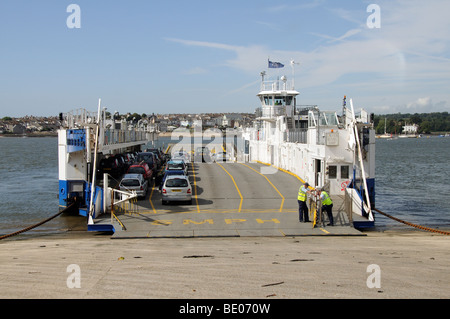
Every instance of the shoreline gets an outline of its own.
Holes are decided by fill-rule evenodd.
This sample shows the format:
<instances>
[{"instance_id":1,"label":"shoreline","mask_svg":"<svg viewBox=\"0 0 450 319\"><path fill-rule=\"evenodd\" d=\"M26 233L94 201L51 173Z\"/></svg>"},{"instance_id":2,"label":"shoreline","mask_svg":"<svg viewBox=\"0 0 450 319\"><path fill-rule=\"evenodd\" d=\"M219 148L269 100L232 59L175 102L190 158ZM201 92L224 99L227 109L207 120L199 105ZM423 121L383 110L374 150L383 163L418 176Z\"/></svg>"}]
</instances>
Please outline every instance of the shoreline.
<instances>
[{"instance_id":1,"label":"shoreline","mask_svg":"<svg viewBox=\"0 0 450 319\"><path fill-rule=\"evenodd\" d=\"M51 137L58 137L58 133L56 132L41 132L43 133L38 132L37 133L33 133L15 134L11 133L7 134L0 134L0 138L6 137L4 138L11 137Z\"/></svg>"},{"instance_id":2,"label":"shoreline","mask_svg":"<svg viewBox=\"0 0 450 319\"><path fill-rule=\"evenodd\" d=\"M176 239L167 238L151 239L112 239L108 236L80 231L67 231L63 233L25 235L1 240L0 260L2 288L1 298L46 298L50 299L83 298L101 298L216 299L251 299L356 298L375 298L388 299L393 298L422 299L449 298L450 274L447 267L450 262L449 236L420 231L400 231L366 232L367 236L357 237L334 236L329 238L323 236L289 237L192 238ZM66 270L69 265L79 265L81 278L80 289L68 288L67 281L71 273ZM368 287L368 277L372 274L367 270L372 264L380 267L381 287Z\"/></svg>"}]
</instances>

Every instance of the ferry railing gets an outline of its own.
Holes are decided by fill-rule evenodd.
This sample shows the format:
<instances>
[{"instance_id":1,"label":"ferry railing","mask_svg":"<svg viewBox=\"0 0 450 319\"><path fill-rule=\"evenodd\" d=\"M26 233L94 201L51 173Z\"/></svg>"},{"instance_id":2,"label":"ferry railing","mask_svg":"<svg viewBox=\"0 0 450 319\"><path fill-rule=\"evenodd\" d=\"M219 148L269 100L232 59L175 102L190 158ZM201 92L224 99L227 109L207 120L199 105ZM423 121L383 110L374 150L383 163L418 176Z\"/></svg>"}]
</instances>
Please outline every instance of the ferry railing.
<instances>
[{"instance_id":1,"label":"ferry railing","mask_svg":"<svg viewBox=\"0 0 450 319\"><path fill-rule=\"evenodd\" d=\"M284 131L283 141L285 142L296 143L307 144L307 135L308 129L289 129L289 131L285 132Z\"/></svg>"},{"instance_id":2,"label":"ferry railing","mask_svg":"<svg viewBox=\"0 0 450 319\"><path fill-rule=\"evenodd\" d=\"M146 140L146 131L141 131L133 130L129 131L119 130L105 130L104 133L104 145L110 145L123 143L127 143Z\"/></svg>"},{"instance_id":3,"label":"ferry railing","mask_svg":"<svg viewBox=\"0 0 450 319\"><path fill-rule=\"evenodd\" d=\"M256 117L263 118L273 119L277 117L277 116L281 116L286 115L286 107L281 105L277 105L275 106L264 106L260 107L255 110Z\"/></svg>"},{"instance_id":4,"label":"ferry railing","mask_svg":"<svg viewBox=\"0 0 450 319\"><path fill-rule=\"evenodd\" d=\"M262 81L261 84L261 91L280 91L293 90L295 89L294 80L288 80L284 81L280 79L276 80L270 80Z\"/></svg>"},{"instance_id":5,"label":"ferry railing","mask_svg":"<svg viewBox=\"0 0 450 319\"><path fill-rule=\"evenodd\" d=\"M61 114L62 120L62 126L69 128L82 127L83 127L87 124L92 124L97 122L97 118L98 114L95 112L90 112L82 108L79 108L63 114Z\"/></svg>"}]
</instances>

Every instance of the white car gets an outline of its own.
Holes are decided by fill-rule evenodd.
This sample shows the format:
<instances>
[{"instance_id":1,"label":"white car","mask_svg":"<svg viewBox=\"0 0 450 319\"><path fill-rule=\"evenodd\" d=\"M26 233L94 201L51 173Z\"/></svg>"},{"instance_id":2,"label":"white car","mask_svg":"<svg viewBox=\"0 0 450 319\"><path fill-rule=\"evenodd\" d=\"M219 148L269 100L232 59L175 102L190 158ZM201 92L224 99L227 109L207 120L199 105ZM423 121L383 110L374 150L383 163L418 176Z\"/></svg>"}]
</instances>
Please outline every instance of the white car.
<instances>
[{"instance_id":1,"label":"white car","mask_svg":"<svg viewBox=\"0 0 450 319\"><path fill-rule=\"evenodd\" d=\"M122 179L119 185L119 190L124 191L132 191L132 190L136 191L138 197L145 197L147 193L148 189L148 180L145 179L142 174L125 174Z\"/></svg>"},{"instance_id":2,"label":"white car","mask_svg":"<svg viewBox=\"0 0 450 319\"><path fill-rule=\"evenodd\" d=\"M191 185L187 176L179 175L168 175L161 189L162 199L162 205L166 204L167 202L176 201L184 201L188 202L192 205L192 189Z\"/></svg>"},{"instance_id":3,"label":"white car","mask_svg":"<svg viewBox=\"0 0 450 319\"><path fill-rule=\"evenodd\" d=\"M190 163L190 159L191 157L189 153L185 151L177 151L172 153L172 160L183 160L186 164Z\"/></svg>"},{"instance_id":4,"label":"white car","mask_svg":"<svg viewBox=\"0 0 450 319\"><path fill-rule=\"evenodd\" d=\"M231 161L231 157L228 153L224 152L219 152L215 154L213 158L215 162L227 162Z\"/></svg>"}]
</instances>

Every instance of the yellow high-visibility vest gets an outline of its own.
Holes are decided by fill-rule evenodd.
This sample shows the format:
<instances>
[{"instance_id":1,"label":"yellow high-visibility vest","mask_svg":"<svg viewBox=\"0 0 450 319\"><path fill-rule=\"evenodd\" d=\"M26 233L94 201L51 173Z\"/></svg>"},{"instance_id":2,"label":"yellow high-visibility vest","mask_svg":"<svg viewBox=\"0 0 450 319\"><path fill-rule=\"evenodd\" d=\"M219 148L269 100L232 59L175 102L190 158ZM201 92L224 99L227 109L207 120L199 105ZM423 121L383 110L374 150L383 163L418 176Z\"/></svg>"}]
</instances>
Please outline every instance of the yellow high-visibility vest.
<instances>
[{"instance_id":1,"label":"yellow high-visibility vest","mask_svg":"<svg viewBox=\"0 0 450 319\"><path fill-rule=\"evenodd\" d=\"M324 199L322 200L322 204L325 205L332 205L332 201L328 194L324 191L322 191L323 196L324 194Z\"/></svg>"},{"instance_id":2,"label":"yellow high-visibility vest","mask_svg":"<svg viewBox=\"0 0 450 319\"><path fill-rule=\"evenodd\" d=\"M307 194L305 194L307 193L302 191L303 186L301 186L298 193L298 200L300 201L304 201L302 202L306 201Z\"/></svg>"}]
</instances>

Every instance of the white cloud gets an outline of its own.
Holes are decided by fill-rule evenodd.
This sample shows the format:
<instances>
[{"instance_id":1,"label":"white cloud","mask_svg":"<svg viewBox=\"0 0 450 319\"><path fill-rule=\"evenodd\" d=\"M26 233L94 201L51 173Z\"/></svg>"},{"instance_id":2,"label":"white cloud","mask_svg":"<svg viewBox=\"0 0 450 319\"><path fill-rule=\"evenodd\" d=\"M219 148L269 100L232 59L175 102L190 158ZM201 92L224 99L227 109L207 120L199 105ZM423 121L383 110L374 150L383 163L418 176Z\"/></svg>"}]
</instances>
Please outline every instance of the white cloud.
<instances>
[{"instance_id":1,"label":"white cloud","mask_svg":"<svg viewBox=\"0 0 450 319\"><path fill-rule=\"evenodd\" d=\"M239 46L214 42L175 39L171 38L167 40L191 46L198 46L231 51L235 56L225 61L226 65L256 76L267 67L267 56L286 64L285 72L290 72L289 61L294 59L302 64L296 72L296 85L304 89L334 86L351 88L355 94L366 94L371 91L372 100L367 99L367 108L380 108L378 95L395 96L395 101L388 99L389 104L382 104L384 109L390 108L400 111L402 107L406 110L423 110L446 106L450 100L448 89L450 85L450 34L450 20L447 15L450 10L450 1L446 0L425 1L409 0L399 0L397 1L379 1L382 23L381 29L370 29L366 27L350 28L340 36L315 33L310 33L329 40L312 51L273 50L264 45ZM334 9L335 13L338 17L355 23L359 21L349 11ZM286 5L269 8L273 11L288 10ZM427 97L411 102L410 95L421 95ZM432 100L436 95L441 102L433 105ZM308 4L317 6L320 2L312 2Z\"/></svg>"},{"instance_id":2,"label":"white cloud","mask_svg":"<svg viewBox=\"0 0 450 319\"><path fill-rule=\"evenodd\" d=\"M332 43L345 40L346 39L361 32L363 30L359 29L352 29L348 31L343 35L337 38L336 38L332 36L320 34L318 33L310 32L310 34L323 38L330 40L328 43Z\"/></svg>"}]
</instances>

